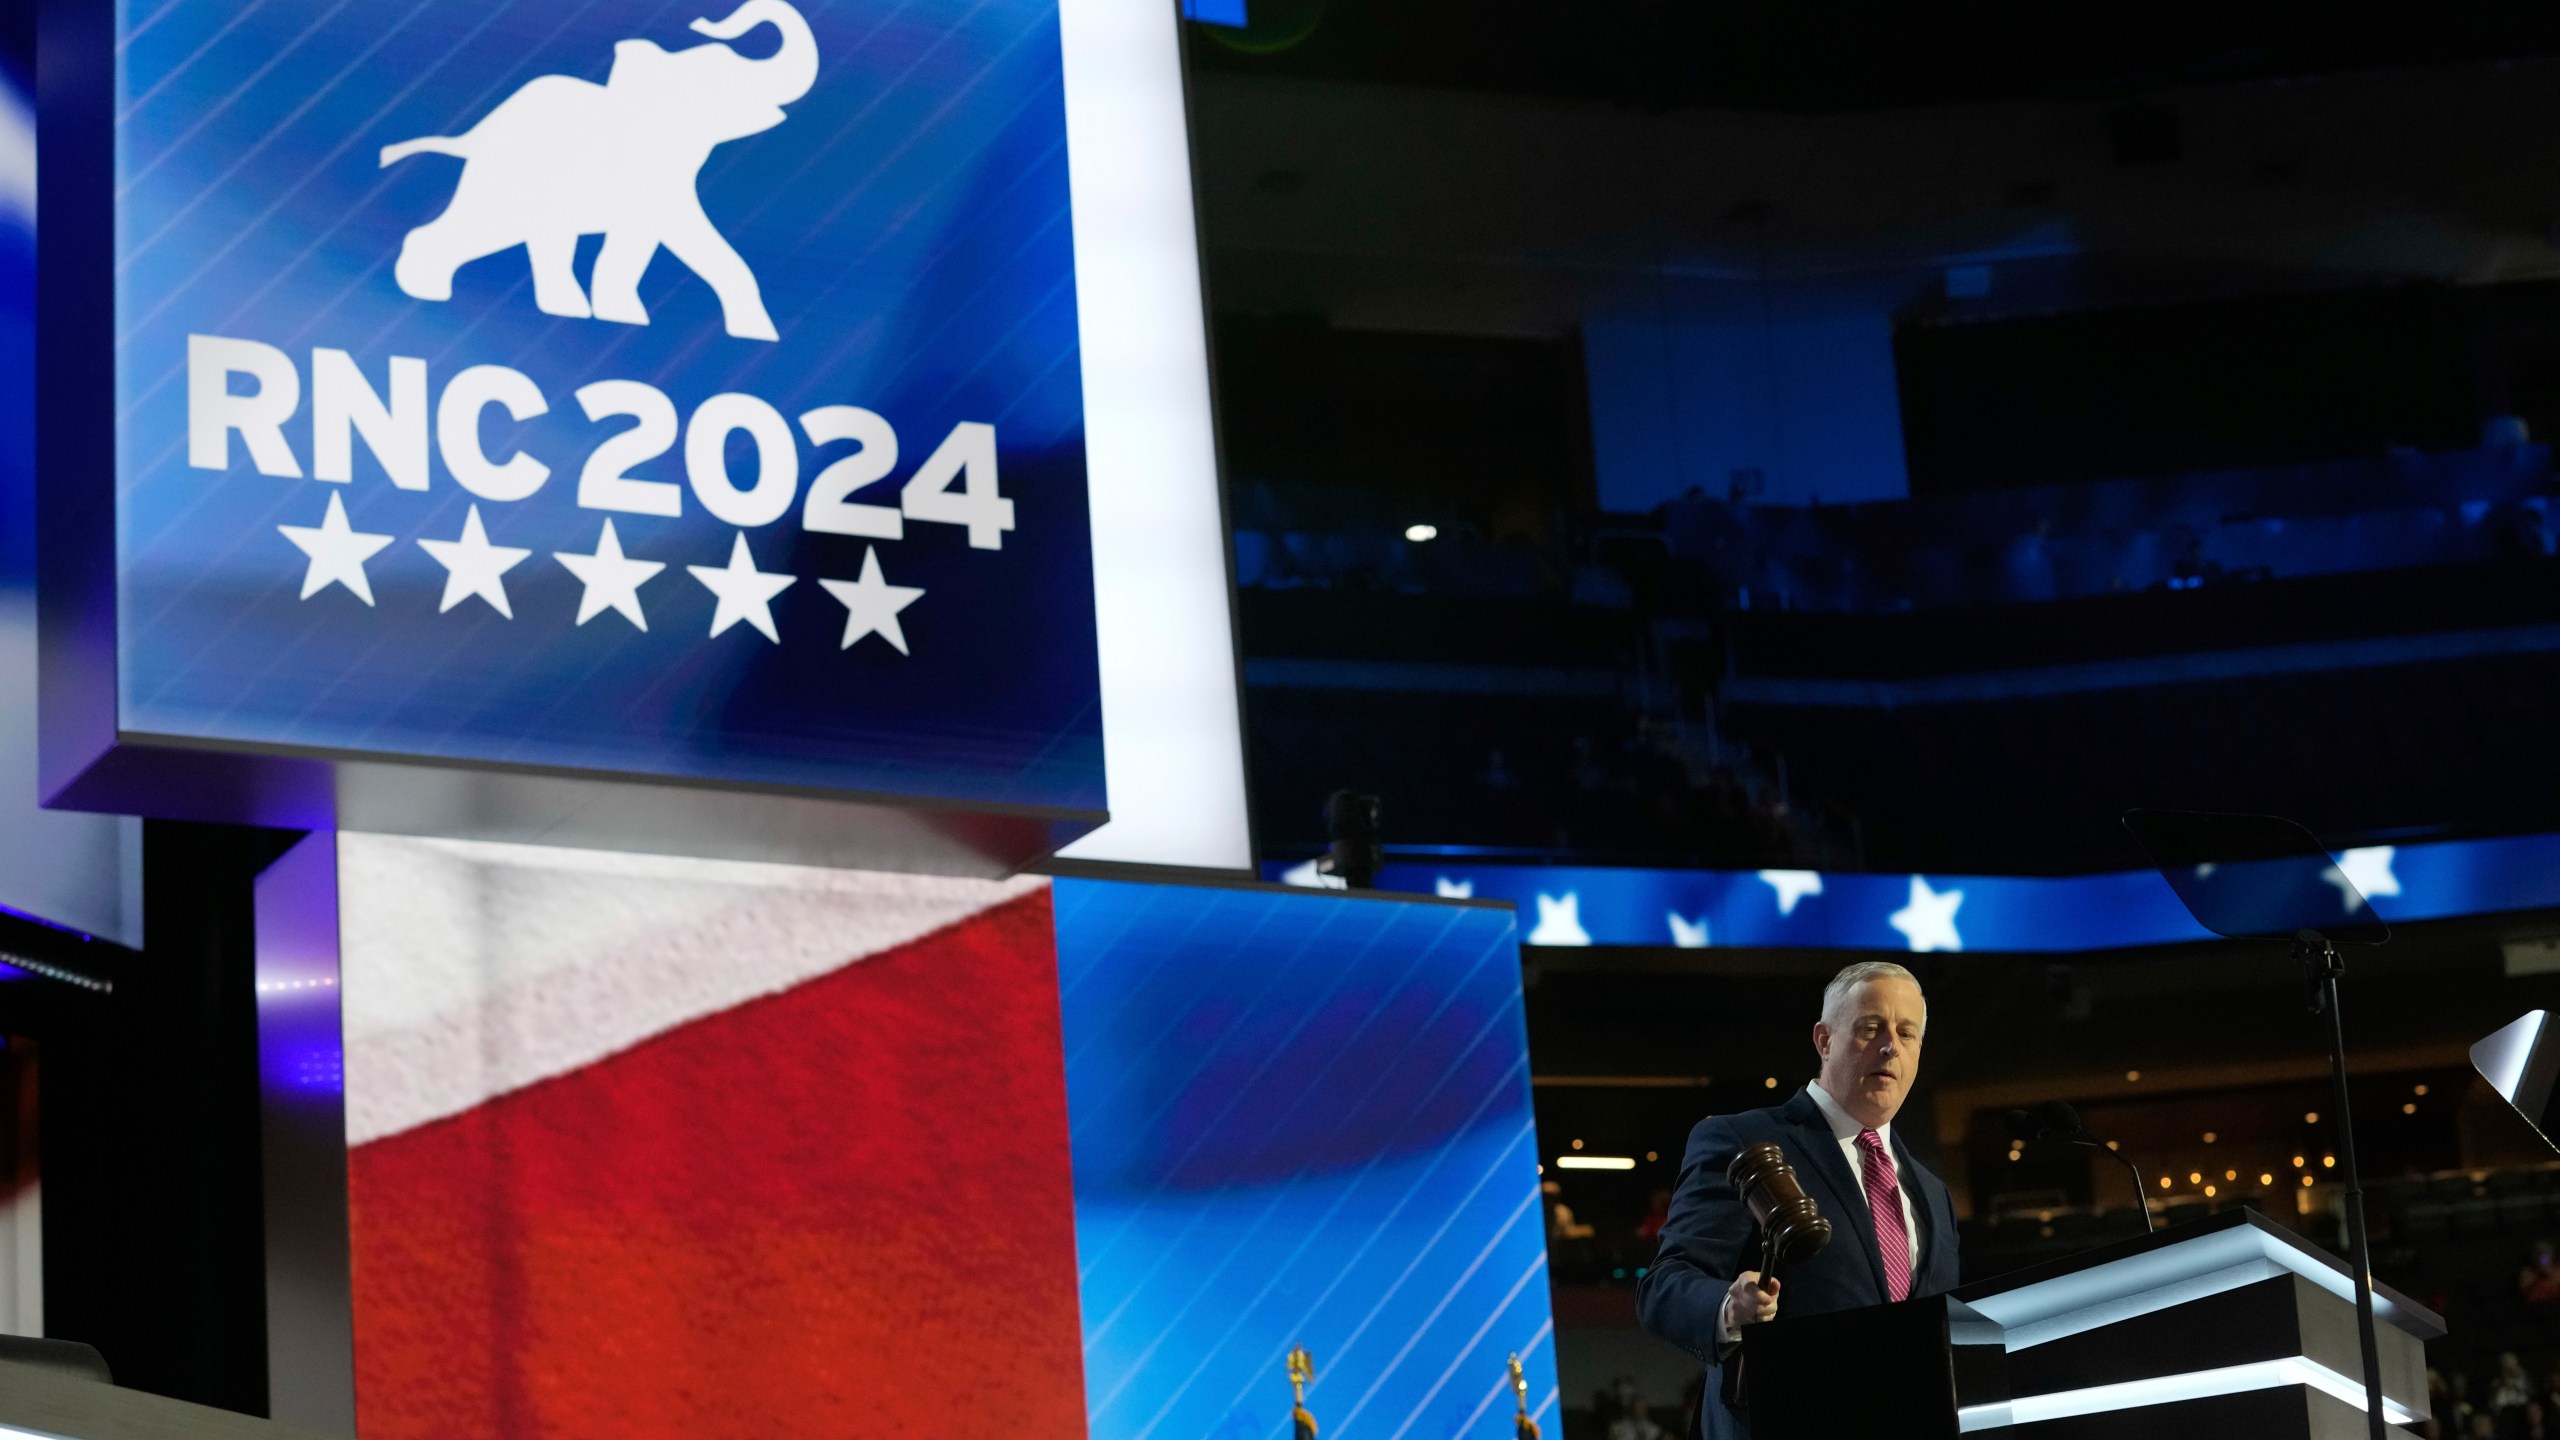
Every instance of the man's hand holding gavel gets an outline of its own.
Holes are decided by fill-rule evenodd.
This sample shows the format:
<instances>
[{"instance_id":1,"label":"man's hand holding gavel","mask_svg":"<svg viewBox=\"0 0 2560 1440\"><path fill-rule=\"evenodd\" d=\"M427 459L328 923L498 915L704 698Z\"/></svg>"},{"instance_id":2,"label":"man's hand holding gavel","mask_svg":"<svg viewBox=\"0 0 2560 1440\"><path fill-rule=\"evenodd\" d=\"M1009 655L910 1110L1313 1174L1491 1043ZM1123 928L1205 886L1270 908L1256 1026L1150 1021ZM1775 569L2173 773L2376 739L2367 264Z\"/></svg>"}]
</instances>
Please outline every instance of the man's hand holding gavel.
<instances>
[{"instance_id":1,"label":"man's hand holding gavel","mask_svg":"<svg viewBox=\"0 0 2560 1440\"><path fill-rule=\"evenodd\" d=\"M1743 1148L1726 1167L1727 1182L1744 1203L1756 1227L1767 1238L1761 1249L1771 1267L1800 1264L1821 1251L1831 1239L1831 1225L1801 1188L1781 1146L1764 1141ZM1741 1326L1776 1319L1780 1284L1776 1276L1745 1270L1728 1288L1720 1307L1720 1330L1728 1343L1737 1337Z\"/></svg>"},{"instance_id":2,"label":"man's hand holding gavel","mask_svg":"<svg viewBox=\"0 0 2560 1440\"><path fill-rule=\"evenodd\" d=\"M1721 1324L1726 1334L1737 1334L1742 1326L1775 1319L1778 1308L1778 1294L1781 1282L1773 1278L1765 1280L1758 1271L1745 1271L1729 1286L1722 1303Z\"/></svg>"}]
</instances>

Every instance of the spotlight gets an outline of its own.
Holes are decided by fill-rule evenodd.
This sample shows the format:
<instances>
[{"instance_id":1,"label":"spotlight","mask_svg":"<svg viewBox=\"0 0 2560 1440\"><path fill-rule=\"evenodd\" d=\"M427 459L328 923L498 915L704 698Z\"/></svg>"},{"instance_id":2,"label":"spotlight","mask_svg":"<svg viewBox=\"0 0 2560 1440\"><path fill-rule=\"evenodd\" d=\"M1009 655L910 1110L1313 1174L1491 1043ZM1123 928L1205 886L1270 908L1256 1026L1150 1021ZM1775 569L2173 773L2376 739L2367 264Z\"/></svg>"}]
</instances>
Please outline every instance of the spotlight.
<instances>
[{"instance_id":1,"label":"spotlight","mask_svg":"<svg viewBox=\"0 0 2560 1440\"><path fill-rule=\"evenodd\" d=\"M1418 523L1407 527L1404 533L1406 539L1413 543L1424 543L1436 539L1438 532L1435 526L1425 523Z\"/></svg>"},{"instance_id":2,"label":"spotlight","mask_svg":"<svg viewBox=\"0 0 2560 1440\"><path fill-rule=\"evenodd\" d=\"M1318 864L1319 872L1340 877L1349 889L1371 889L1384 860L1379 834L1382 805L1377 797L1340 789L1327 798L1325 815L1330 844L1328 856Z\"/></svg>"}]
</instances>

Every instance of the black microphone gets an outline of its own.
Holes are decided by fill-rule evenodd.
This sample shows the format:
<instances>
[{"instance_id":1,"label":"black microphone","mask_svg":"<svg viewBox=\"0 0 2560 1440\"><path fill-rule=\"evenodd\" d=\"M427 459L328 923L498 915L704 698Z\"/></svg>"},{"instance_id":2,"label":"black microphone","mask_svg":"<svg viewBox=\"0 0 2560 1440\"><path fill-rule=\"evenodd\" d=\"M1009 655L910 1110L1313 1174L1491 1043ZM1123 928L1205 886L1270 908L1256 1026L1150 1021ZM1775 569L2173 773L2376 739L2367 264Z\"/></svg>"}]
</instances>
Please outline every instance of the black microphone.
<instances>
[{"instance_id":1,"label":"black microphone","mask_svg":"<svg viewBox=\"0 0 2560 1440\"><path fill-rule=\"evenodd\" d=\"M2037 1108L2037 1117L2058 1137L2075 1143L2094 1144L2099 1143L2086 1130L2073 1107L2060 1100L2048 1100Z\"/></svg>"},{"instance_id":2,"label":"black microphone","mask_svg":"<svg viewBox=\"0 0 2560 1440\"><path fill-rule=\"evenodd\" d=\"M2010 1109L2005 1118L2012 1137L2022 1142L2051 1140L2106 1152L2126 1166L2145 1220L2146 1233L2156 1233L2156 1227L2139 1167L2121 1150L2108 1146L2089 1133L2073 1108L2061 1100L2049 1100L2033 1110Z\"/></svg>"}]
</instances>

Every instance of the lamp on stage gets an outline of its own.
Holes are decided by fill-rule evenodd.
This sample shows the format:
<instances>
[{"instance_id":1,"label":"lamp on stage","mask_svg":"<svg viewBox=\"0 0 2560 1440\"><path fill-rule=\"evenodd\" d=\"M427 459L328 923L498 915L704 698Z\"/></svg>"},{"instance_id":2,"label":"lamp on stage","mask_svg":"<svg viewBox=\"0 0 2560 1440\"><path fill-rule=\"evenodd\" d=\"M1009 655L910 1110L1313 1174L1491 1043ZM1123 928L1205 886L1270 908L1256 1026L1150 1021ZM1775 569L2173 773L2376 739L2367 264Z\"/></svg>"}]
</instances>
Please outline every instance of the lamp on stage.
<instances>
[{"instance_id":1,"label":"lamp on stage","mask_svg":"<svg viewBox=\"0 0 2560 1440\"><path fill-rule=\"evenodd\" d=\"M2383 944L2390 932L2355 885L2304 827L2280 817L2146 809L2127 812L2122 819L2181 901L2203 927L2226 938L2290 940L2306 981L2310 1010L2327 1017L2341 1164L2346 1172L2346 1215L2371 1440L2387 1437L2375 1323L2369 1238L2354 1143L2343 1032L2339 1011L2339 982L2345 967L2339 944Z\"/></svg>"},{"instance_id":2,"label":"lamp on stage","mask_svg":"<svg viewBox=\"0 0 2560 1440\"><path fill-rule=\"evenodd\" d=\"M2549 1010L2534 1010L2475 1044L2468 1053L2475 1068L2547 1145L2560 1150L2552 1135L2560 1131L2560 1058L2560 1025L2555 1025Z\"/></svg>"}]
</instances>

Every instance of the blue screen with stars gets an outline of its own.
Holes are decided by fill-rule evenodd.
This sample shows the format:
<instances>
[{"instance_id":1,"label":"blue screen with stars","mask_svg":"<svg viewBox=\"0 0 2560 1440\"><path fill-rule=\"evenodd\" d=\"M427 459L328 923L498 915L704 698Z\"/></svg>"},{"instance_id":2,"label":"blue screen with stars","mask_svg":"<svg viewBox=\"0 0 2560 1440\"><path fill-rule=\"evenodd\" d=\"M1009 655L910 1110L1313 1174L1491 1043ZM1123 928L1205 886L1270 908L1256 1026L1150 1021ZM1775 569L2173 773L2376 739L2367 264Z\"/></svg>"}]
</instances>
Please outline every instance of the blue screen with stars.
<instances>
[{"instance_id":1,"label":"blue screen with stars","mask_svg":"<svg viewBox=\"0 0 2560 1440\"><path fill-rule=\"evenodd\" d=\"M2161 875L2148 869L2057 877L1825 872L1806 870L1717 871L1489 863L1461 852L1399 859L1380 870L1380 889L1509 902L1521 913L1524 943L1535 946L1767 947L1927 952L2072 952L2211 940ZM2335 903L2337 921L2352 920L2364 906L2388 924L2560 907L2560 832L2349 848L2331 855L2334 865L2304 886L2316 903ZM1311 887L1329 883L1312 862L1266 862L1265 878Z\"/></svg>"}]
</instances>

